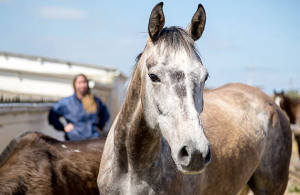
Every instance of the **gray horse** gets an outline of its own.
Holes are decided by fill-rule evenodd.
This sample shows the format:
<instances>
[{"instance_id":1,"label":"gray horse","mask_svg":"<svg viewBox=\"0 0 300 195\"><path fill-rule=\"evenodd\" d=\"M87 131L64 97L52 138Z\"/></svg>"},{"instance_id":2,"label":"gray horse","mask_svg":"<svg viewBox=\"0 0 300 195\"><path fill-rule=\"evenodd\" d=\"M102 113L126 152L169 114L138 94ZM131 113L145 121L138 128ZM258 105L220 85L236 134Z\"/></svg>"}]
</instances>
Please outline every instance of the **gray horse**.
<instances>
[{"instance_id":1,"label":"gray horse","mask_svg":"<svg viewBox=\"0 0 300 195\"><path fill-rule=\"evenodd\" d=\"M176 27L164 28L164 15L162 9L163 3L159 3L153 9L149 20L147 45L138 60L135 70L131 79L125 102L110 131L105 145L101 161L97 183L101 194L238 194L248 184L256 194L283 194L287 184L291 149L291 133L288 122L281 110L264 94L260 90L240 84L231 84L204 94L205 104L203 102L204 83L208 76L208 72L204 67L195 47L195 41L200 38L205 27L206 15L203 6L199 5L197 10L186 30Z\"/></svg>"}]
</instances>

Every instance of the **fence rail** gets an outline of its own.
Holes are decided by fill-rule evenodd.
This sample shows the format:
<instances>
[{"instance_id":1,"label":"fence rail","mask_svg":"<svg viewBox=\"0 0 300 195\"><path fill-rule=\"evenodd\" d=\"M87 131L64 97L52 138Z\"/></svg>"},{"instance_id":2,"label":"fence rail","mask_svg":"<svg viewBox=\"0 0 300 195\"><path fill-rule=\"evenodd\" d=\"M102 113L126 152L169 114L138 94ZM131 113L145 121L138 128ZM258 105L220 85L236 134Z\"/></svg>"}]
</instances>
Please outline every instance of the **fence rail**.
<instances>
[{"instance_id":1,"label":"fence rail","mask_svg":"<svg viewBox=\"0 0 300 195\"><path fill-rule=\"evenodd\" d=\"M51 102L52 103L56 102L61 98L59 97L52 97L35 95L17 94L1 93L0 91L0 103L47 103Z\"/></svg>"}]
</instances>

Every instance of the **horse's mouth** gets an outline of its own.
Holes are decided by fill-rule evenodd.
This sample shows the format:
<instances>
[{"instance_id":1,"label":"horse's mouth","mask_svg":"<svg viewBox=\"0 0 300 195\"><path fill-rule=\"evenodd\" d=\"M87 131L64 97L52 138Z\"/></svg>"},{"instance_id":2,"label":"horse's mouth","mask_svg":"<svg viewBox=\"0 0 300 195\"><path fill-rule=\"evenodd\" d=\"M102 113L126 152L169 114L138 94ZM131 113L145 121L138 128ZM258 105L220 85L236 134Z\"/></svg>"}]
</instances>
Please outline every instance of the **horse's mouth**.
<instances>
[{"instance_id":1,"label":"horse's mouth","mask_svg":"<svg viewBox=\"0 0 300 195\"><path fill-rule=\"evenodd\" d=\"M201 166L201 168L194 169L188 168L185 166L183 165L179 165L177 166L179 171L182 173L187 175L198 174L202 173L205 169L205 166L203 166L205 165Z\"/></svg>"}]
</instances>

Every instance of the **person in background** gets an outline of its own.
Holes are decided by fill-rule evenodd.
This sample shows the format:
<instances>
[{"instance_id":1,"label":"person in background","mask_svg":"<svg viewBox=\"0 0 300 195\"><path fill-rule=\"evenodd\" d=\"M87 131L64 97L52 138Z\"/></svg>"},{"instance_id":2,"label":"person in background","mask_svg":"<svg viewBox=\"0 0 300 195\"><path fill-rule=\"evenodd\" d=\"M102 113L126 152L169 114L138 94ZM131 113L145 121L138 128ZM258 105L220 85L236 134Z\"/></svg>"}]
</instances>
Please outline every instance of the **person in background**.
<instances>
[{"instance_id":1,"label":"person in background","mask_svg":"<svg viewBox=\"0 0 300 195\"><path fill-rule=\"evenodd\" d=\"M104 127L109 118L109 113L104 103L97 97L90 93L90 89L88 85L88 79L84 74L80 74L74 77L73 83L74 95L62 99L57 103L56 103L50 111L48 116L49 124L53 125L56 130L65 131L65 140L81 140L99 137L101 131ZM64 117L68 124L64 126L59 120L60 117Z\"/></svg>"}]
</instances>

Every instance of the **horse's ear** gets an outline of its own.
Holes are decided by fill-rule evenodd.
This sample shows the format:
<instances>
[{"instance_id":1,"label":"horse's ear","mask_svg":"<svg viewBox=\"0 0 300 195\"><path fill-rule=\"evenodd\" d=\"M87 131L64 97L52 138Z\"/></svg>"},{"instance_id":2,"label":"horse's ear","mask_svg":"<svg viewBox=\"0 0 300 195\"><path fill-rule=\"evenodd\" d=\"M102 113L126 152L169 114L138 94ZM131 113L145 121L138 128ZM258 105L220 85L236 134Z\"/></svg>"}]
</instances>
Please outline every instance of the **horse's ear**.
<instances>
[{"instance_id":1,"label":"horse's ear","mask_svg":"<svg viewBox=\"0 0 300 195\"><path fill-rule=\"evenodd\" d=\"M200 4L199 3L198 8L193 17L190 23L186 29L187 33L191 36L194 41L198 40L201 36L204 30L206 21L206 14L204 9L202 5Z\"/></svg>"},{"instance_id":2,"label":"horse's ear","mask_svg":"<svg viewBox=\"0 0 300 195\"><path fill-rule=\"evenodd\" d=\"M148 30L149 35L152 41L153 42L157 41L159 37L159 35L161 31L164 26L165 20L163 11L162 6L163 8L163 2L160 2L154 7L152 11L149 19Z\"/></svg>"}]
</instances>

